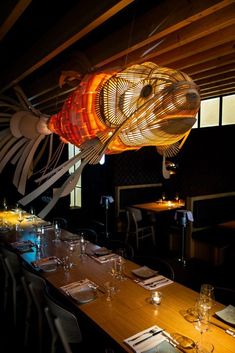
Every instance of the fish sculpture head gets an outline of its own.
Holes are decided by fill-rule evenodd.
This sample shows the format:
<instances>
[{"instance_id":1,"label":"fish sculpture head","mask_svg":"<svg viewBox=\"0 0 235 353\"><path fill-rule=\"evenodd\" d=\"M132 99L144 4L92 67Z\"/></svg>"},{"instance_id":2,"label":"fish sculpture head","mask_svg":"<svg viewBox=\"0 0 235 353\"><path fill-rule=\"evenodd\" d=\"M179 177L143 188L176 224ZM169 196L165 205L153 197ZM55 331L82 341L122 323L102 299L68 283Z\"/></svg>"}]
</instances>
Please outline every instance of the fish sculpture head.
<instances>
[{"instance_id":1,"label":"fish sculpture head","mask_svg":"<svg viewBox=\"0 0 235 353\"><path fill-rule=\"evenodd\" d=\"M99 94L99 116L107 126L113 129L118 129L118 136L112 140L108 147L108 153L115 153L115 151L121 151L131 149L137 149L143 146L156 146L160 154L175 155L177 148L174 148L190 131L196 120L196 115L200 106L200 96L198 87L187 74L179 71L159 66L151 62L147 62L140 65L134 65L124 70L109 78L103 86Z\"/></svg>"}]
</instances>

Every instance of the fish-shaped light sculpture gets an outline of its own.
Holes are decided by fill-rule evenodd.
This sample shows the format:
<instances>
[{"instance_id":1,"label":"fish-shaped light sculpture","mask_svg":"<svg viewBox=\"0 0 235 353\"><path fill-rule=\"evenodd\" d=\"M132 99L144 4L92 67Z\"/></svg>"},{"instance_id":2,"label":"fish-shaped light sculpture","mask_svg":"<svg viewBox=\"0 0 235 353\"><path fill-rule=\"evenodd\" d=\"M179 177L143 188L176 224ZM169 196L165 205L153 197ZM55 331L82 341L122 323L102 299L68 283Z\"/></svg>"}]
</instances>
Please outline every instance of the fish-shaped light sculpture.
<instances>
[{"instance_id":1,"label":"fish-shaped light sculpture","mask_svg":"<svg viewBox=\"0 0 235 353\"><path fill-rule=\"evenodd\" d=\"M114 154L129 150L137 150L144 146L156 146L157 150L163 157L163 177L169 178L165 164L165 158L175 156L180 150L196 120L196 115L200 106L200 96L198 87L187 74L173 69L159 66L151 62L144 63L130 66L118 72L102 73L91 74L84 76L76 90L68 97L59 113L52 116L45 116L31 106L21 90L16 91L21 104L1 101L1 106L5 109L10 106L14 112L11 116L8 111L1 119L3 123L11 125L0 131L1 140L0 147L0 173L9 161L16 165L13 183L21 194L25 194L26 181L32 173L33 166L45 152L46 144L49 142L51 152L53 134L58 134L63 142L68 142L79 147L80 151L75 157L57 166L51 167L54 158L50 151L48 161L40 176L36 181L41 185L18 201L24 206L40 195L51 186L79 161L81 161L80 166L67 179L56 192L52 199L40 213L40 217L44 218L54 206L60 197L68 195L75 187L85 165L98 163L104 154Z\"/></svg>"}]
</instances>

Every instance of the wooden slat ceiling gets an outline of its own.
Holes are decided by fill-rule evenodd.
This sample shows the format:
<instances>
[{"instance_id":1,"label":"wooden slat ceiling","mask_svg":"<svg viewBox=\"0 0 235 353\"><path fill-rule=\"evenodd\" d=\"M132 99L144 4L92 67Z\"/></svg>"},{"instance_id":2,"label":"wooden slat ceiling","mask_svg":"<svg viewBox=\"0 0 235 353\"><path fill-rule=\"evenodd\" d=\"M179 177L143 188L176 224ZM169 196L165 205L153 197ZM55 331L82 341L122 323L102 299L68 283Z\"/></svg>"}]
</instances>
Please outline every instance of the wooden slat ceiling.
<instances>
[{"instance_id":1,"label":"wooden slat ceiling","mask_svg":"<svg viewBox=\"0 0 235 353\"><path fill-rule=\"evenodd\" d=\"M121 69L131 64L152 61L160 65L182 70L191 76L200 88L202 99L210 98L230 94L235 94L235 0L206 0L202 1L194 0L92 0L61 0L56 2L45 0L3 0L0 6L0 49L1 53L0 62L0 94L12 97L14 86L19 85L34 106L42 112L48 114L57 113L66 98L76 86L76 81L67 82L61 89L58 84L61 72L65 70L75 70L82 74L111 69Z\"/></svg>"}]
</instances>

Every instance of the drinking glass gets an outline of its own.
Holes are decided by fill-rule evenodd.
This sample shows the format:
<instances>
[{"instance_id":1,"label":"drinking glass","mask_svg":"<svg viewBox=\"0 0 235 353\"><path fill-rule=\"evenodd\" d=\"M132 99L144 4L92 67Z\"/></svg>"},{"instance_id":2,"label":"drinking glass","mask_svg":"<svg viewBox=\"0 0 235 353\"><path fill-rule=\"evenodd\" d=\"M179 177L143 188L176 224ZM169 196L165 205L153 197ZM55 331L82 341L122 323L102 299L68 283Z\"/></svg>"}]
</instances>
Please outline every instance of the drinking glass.
<instances>
[{"instance_id":1,"label":"drinking glass","mask_svg":"<svg viewBox=\"0 0 235 353\"><path fill-rule=\"evenodd\" d=\"M54 227L55 239L52 240L55 242L56 242L60 241L61 229L60 225L58 221L54 221L54 225L53 223Z\"/></svg>"},{"instance_id":2,"label":"drinking glass","mask_svg":"<svg viewBox=\"0 0 235 353\"><path fill-rule=\"evenodd\" d=\"M108 281L104 283L104 286L106 290L106 300L109 302L113 300L113 296L116 292L116 288L113 282L112 281Z\"/></svg>"},{"instance_id":3,"label":"drinking glass","mask_svg":"<svg viewBox=\"0 0 235 353\"><path fill-rule=\"evenodd\" d=\"M180 198L179 199L179 194L180 193L176 192L175 197L175 201L178 202L179 202Z\"/></svg>"},{"instance_id":4,"label":"drinking glass","mask_svg":"<svg viewBox=\"0 0 235 353\"><path fill-rule=\"evenodd\" d=\"M24 229L21 227L21 223L22 223L24 219L23 215L23 211L19 211L18 214L18 219L19 225L18 230L21 231Z\"/></svg>"},{"instance_id":5,"label":"drinking glass","mask_svg":"<svg viewBox=\"0 0 235 353\"><path fill-rule=\"evenodd\" d=\"M89 242L90 241L85 240L83 233L81 233L80 242L80 256L85 257L83 256L87 256L86 253L86 249Z\"/></svg>"},{"instance_id":6,"label":"drinking glass","mask_svg":"<svg viewBox=\"0 0 235 353\"><path fill-rule=\"evenodd\" d=\"M200 297L201 307L202 307L204 311L208 311L208 313L210 312L214 304L215 299L214 294L214 287L210 284L202 284L200 290Z\"/></svg>"},{"instance_id":7,"label":"drinking glass","mask_svg":"<svg viewBox=\"0 0 235 353\"><path fill-rule=\"evenodd\" d=\"M214 348L214 346L207 341L207 343L203 343L203 334L208 331L209 327L209 310L205 310L204 302L199 296L199 298L196 303L195 307L194 316L195 314L195 319L193 322L194 328L200 332L200 338L198 342L196 344L196 352L199 353L209 353L213 352Z\"/></svg>"},{"instance_id":8,"label":"drinking glass","mask_svg":"<svg viewBox=\"0 0 235 353\"><path fill-rule=\"evenodd\" d=\"M164 202L166 200L166 196L165 192L162 192L162 201Z\"/></svg>"},{"instance_id":9,"label":"drinking glass","mask_svg":"<svg viewBox=\"0 0 235 353\"><path fill-rule=\"evenodd\" d=\"M115 272L114 277L119 280L123 280L127 278L125 277L124 273L125 261L121 256L117 256L119 257L115 259L113 263L113 266L115 266L114 272L114 274Z\"/></svg>"},{"instance_id":10,"label":"drinking glass","mask_svg":"<svg viewBox=\"0 0 235 353\"><path fill-rule=\"evenodd\" d=\"M74 267L75 266L77 265L72 261L73 255L75 251L76 250L77 250L79 243L78 241L70 240L69 240L64 243L66 243L68 255L70 263L70 268Z\"/></svg>"}]
</instances>

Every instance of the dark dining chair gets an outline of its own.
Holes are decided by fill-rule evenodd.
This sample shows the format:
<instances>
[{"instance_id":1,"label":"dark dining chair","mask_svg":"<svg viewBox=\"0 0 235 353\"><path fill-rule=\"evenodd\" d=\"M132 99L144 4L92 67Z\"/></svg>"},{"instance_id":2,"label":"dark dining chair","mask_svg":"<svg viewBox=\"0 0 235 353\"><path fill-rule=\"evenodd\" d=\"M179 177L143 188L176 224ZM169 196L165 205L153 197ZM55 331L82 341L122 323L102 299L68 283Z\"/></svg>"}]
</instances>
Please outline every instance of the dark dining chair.
<instances>
[{"instance_id":1,"label":"dark dining chair","mask_svg":"<svg viewBox=\"0 0 235 353\"><path fill-rule=\"evenodd\" d=\"M37 344L38 352L42 353L47 345L47 323L44 310L46 303L44 295L44 290L46 286L46 281L40 276L28 268L26 264L22 264L22 269L23 275L21 280L24 288L26 297L28 298L27 305L26 318L25 331L24 344L26 348L31 345L33 340L37 339Z\"/></svg>"},{"instance_id":2,"label":"dark dining chair","mask_svg":"<svg viewBox=\"0 0 235 353\"><path fill-rule=\"evenodd\" d=\"M233 288L216 286L214 287L215 299L218 301L224 304L225 305L231 305L235 306L235 289Z\"/></svg>"},{"instance_id":3,"label":"dark dining chair","mask_svg":"<svg viewBox=\"0 0 235 353\"><path fill-rule=\"evenodd\" d=\"M46 308L47 315L46 315L51 332L53 342L51 351L54 352L60 351L60 348L62 344L65 353L79 352L79 348L82 344L82 335L80 327L77 318L72 311L68 310L60 301L47 290L45 290L44 295L46 302L47 310ZM55 319L58 319L57 322L59 321L59 325L55 325Z\"/></svg>"},{"instance_id":4,"label":"dark dining chair","mask_svg":"<svg viewBox=\"0 0 235 353\"><path fill-rule=\"evenodd\" d=\"M0 268L1 286L1 297L2 311L4 315L7 313L7 308L9 293L9 289L10 275L7 268L4 258L3 254L0 251Z\"/></svg>"},{"instance_id":5,"label":"dark dining chair","mask_svg":"<svg viewBox=\"0 0 235 353\"><path fill-rule=\"evenodd\" d=\"M68 222L66 218L62 217L54 217L52 221L52 224L54 224L54 222L58 222L59 225L61 229L67 229L68 225Z\"/></svg>"},{"instance_id":6,"label":"dark dining chair","mask_svg":"<svg viewBox=\"0 0 235 353\"><path fill-rule=\"evenodd\" d=\"M98 234L94 229L86 227L82 227L80 228L76 228L74 229L74 233L75 233L79 236L83 235L85 239L95 244L99 243L98 242Z\"/></svg>"},{"instance_id":7,"label":"dark dining chair","mask_svg":"<svg viewBox=\"0 0 235 353\"><path fill-rule=\"evenodd\" d=\"M126 242L121 240L110 238L112 239L108 239L104 242L101 244L111 250L115 253L121 256L126 259L132 260L134 257L135 252L133 246Z\"/></svg>"},{"instance_id":8,"label":"dark dining chair","mask_svg":"<svg viewBox=\"0 0 235 353\"><path fill-rule=\"evenodd\" d=\"M5 268L8 272L9 284L9 289L8 293L10 296L12 303L11 307L13 316L13 322L16 328L21 322L22 318L22 313L24 310L24 301L21 300L24 299L24 294L23 287L21 282L21 278L22 274L20 260L16 253L13 252L4 247L1 247L1 251L5 264Z\"/></svg>"},{"instance_id":9,"label":"dark dining chair","mask_svg":"<svg viewBox=\"0 0 235 353\"><path fill-rule=\"evenodd\" d=\"M176 279L175 278L175 273L173 268L171 264L166 260L159 257L153 256L147 256L142 255L144 256L136 256L134 257L134 261L141 266L147 266L152 269L157 271L164 276L172 280Z\"/></svg>"},{"instance_id":10,"label":"dark dining chair","mask_svg":"<svg viewBox=\"0 0 235 353\"><path fill-rule=\"evenodd\" d=\"M127 220L126 241L127 243L128 241L131 236L135 237L135 242L137 251L139 248L139 241L150 237L152 240L153 245L155 246L156 242L155 241L155 234L154 227L152 222L148 220L144 220L141 210L133 207L127 207L126 210Z\"/></svg>"}]
</instances>

